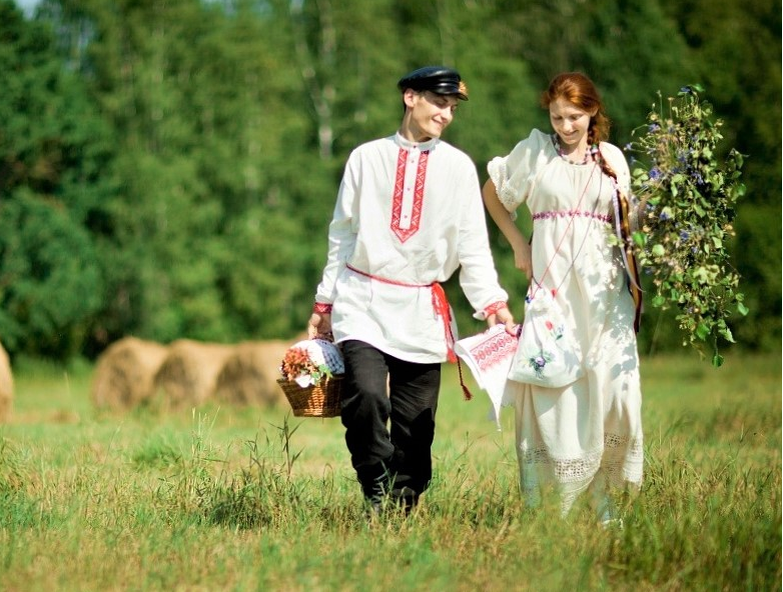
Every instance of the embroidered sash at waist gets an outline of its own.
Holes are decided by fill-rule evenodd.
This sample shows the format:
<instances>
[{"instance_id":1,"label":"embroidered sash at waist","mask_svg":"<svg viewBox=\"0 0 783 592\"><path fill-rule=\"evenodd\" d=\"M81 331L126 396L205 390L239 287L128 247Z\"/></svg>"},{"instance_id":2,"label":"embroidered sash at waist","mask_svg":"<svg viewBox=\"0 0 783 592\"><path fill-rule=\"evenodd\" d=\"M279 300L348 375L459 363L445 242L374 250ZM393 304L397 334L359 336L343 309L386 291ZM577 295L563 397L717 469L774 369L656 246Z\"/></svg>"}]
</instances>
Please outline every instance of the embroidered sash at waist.
<instances>
[{"instance_id":1,"label":"embroidered sash at waist","mask_svg":"<svg viewBox=\"0 0 783 592\"><path fill-rule=\"evenodd\" d=\"M611 215L598 214L593 212L581 210L560 210L556 211L546 211L537 213L532 216L533 220L539 220L561 218L581 217L590 218L606 223L611 223L612 219Z\"/></svg>"},{"instance_id":2,"label":"embroidered sash at waist","mask_svg":"<svg viewBox=\"0 0 783 592\"><path fill-rule=\"evenodd\" d=\"M449 304L444 290L439 282L433 282L429 284L415 284L400 281L375 275L358 269L349 264L345 264L347 268L355 273L383 283L404 287L419 288L430 288L432 295L432 303L433 309L436 315L441 317L444 327L444 332L448 350L448 361L453 362L458 361L454 349L454 338L451 327L451 316Z\"/></svg>"}]
</instances>

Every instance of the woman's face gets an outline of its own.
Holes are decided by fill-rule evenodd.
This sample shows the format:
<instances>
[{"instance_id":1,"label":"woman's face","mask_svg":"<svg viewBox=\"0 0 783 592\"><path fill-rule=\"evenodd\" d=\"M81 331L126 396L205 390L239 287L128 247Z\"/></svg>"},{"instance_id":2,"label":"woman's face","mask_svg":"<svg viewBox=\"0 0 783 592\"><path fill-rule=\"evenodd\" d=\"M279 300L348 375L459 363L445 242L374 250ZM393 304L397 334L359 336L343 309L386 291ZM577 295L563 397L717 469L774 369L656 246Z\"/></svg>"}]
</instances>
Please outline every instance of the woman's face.
<instances>
[{"instance_id":1,"label":"woman's face","mask_svg":"<svg viewBox=\"0 0 783 592\"><path fill-rule=\"evenodd\" d=\"M595 112L591 113L580 108L561 97L550 103L549 108L551 125L560 138L561 145L568 151L580 148L586 147L590 122Z\"/></svg>"}]
</instances>

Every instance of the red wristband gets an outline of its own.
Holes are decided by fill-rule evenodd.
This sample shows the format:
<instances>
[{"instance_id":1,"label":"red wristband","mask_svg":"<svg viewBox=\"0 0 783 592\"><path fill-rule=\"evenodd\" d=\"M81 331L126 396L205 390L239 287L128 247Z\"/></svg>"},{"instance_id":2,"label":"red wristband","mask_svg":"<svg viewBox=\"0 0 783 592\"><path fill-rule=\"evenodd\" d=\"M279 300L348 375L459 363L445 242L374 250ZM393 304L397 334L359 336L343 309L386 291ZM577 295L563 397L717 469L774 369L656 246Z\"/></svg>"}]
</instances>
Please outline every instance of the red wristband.
<instances>
[{"instance_id":1,"label":"red wristband","mask_svg":"<svg viewBox=\"0 0 783 592\"><path fill-rule=\"evenodd\" d=\"M507 306L506 302L498 301L487 306L484 310L484 314L488 317L497 313L500 309L508 307Z\"/></svg>"},{"instance_id":2,"label":"red wristband","mask_svg":"<svg viewBox=\"0 0 783 592\"><path fill-rule=\"evenodd\" d=\"M313 307L313 312L320 314L331 314L333 305L328 303L324 303L316 302Z\"/></svg>"}]
</instances>

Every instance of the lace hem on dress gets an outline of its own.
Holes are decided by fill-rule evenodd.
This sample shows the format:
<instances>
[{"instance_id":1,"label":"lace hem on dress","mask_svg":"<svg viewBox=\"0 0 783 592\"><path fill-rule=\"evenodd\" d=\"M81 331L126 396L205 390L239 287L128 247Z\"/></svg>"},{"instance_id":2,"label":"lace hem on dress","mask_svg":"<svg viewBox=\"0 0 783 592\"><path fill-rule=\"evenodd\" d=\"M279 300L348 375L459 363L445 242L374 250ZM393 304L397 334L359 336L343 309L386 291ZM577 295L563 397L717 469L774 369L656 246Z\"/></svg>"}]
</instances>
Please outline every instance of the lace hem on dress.
<instances>
[{"instance_id":1,"label":"lace hem on dress","mask_svg":"<svg viewBox=\"0 0 783 592\"><path fill-rule=\"evenodd\" d=\"M570 507L578 495L588 487L600 469L603 473L607 487L620 489L629 486L636 488L641 485L643 468L643 444L641 439L615 434L605 434L603 446L574 458L556 459L551 457L548 450L543 444L522 452L520 462L523 491L530 504L535 505L540 501L539 486L545 483L551 483L559 489L564 513Z\"/></svg>"}]
</instances>

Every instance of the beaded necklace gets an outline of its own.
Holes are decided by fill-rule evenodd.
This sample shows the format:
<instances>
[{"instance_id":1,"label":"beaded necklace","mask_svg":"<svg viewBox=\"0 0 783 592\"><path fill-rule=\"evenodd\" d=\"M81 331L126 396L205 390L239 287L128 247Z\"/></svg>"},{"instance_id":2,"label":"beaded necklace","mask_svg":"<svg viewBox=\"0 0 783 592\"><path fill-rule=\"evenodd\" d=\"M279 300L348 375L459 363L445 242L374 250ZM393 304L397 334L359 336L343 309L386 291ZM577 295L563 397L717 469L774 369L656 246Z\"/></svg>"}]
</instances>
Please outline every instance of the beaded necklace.
<instances>
[{"instance_id":1,"label":"beaded necklace","mask_svg":"<svg viewBox=\"0 0 783 592\"><path fill-rule=\"evenodd\" d=\"M593 144L587 147L585 151L584 157L581 163L576 162L569 159L560 146L559 139L557 134L552 134L552 140L558 155L571 164L587 164L592 156L594 160L599 151L597 145Z\"/></svg>"}]
</instances>

